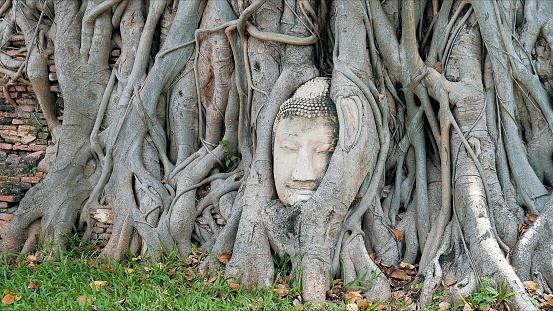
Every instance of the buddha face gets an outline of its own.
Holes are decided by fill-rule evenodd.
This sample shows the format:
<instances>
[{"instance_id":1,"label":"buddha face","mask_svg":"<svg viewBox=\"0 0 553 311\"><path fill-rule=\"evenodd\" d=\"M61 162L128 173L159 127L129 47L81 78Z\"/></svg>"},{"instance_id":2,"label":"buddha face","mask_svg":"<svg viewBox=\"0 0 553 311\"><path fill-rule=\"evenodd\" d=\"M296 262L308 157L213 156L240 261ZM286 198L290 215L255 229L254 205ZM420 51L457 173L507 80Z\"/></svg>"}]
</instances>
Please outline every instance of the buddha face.
<instances>
[{"instance_id":1,"label":"buddha face","mask_svg":"<svg viewBox=\"0 0 553 311\"><path fill-rule=\"evenodd\" d=\"M284 205L288 206L309 200L319 185L327 169L334 147L337 126L333 119L328 117L318 117L310 118L291 116L281 120L275 131L274 150L274 175L276 190L279 198Z\"/></svg>"}]
</instances>

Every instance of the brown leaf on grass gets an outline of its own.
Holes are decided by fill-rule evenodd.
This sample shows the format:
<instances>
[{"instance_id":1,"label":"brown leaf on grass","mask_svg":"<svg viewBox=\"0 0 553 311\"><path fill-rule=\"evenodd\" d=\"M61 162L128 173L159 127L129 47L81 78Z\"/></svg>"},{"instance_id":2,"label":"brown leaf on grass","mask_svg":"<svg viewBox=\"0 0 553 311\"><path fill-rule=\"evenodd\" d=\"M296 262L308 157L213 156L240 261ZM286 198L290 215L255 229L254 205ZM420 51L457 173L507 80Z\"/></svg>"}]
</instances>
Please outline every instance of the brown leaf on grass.
<instances>
[{"instance_id":1,"label":"brown leaf on grass","mask_svg":"<svg viewBox=\"0 0 553 311\"><path fill-rule=\"evenodd\" d=\"M360 299L356 301L356 305L358 306L359 310L365 310L371 307L371 303L368 300L364 299Z\"/></svg>"},{"instance_id":2,"label":"brown leaf on grass","mask_svg":"<svg viewBox=\"0 0 553 311\"><path fill-rule=\"evenodd\" d=\"M7 289L4 292L4 296L2 300L2 304L5 305L10 305L17 301L21 300L21 296L19 292L15 292L11 290Z\"/></svg>"},{"instance_id":3,"label":"brown leaf on grass","mask_svg":"<svg viewBox=\"0 0 553 311\"><path fill-rule=\"evenodd\" d=\"M467 303L466 302L463 308L463 311L471 311L473 310L471 306Z\"/></svg>"},{"instance_id":4,"label":"brown leaf on grass","mask_svg":"<svg viewBox=\"0 0 553 311\"><path fill-rule=\"evenodd\" d=\"M194 270L195 269L191 267L184 269L185 278L189 281L193 280L195 277Z\"/></svg>"},{"instance_id":5,"label":"brown leaf on grass","mask_svg":"<svg viewBox=\"0 0 553 311\"><path fill-rule=\"evenodd\" d=\"M346 310L351 311L358 311L359 309L359 308L356 304L352 303L348 303L346 306Z\"/></svg>"},{"instance_id":6,"label":"brown leaf on grass","mask_svg":"<svg viewBox=\"0 0 553 311\"><path fill-rule=\"evenodd\" d=\"M353 291L351 292L347 292L344 296L346 302L354 303L359 300L364 298L362 296L359 291Z\"/></svg>"},{"instance_id":7,"label":"brown leaf on grass","mask_svg":"<svg viewBox=\"0 0 553 311\"><path fill-rule=\"evenodd\" d=\"M28 287L30 289L39 289L40 286L36 285L32 280L32 278L29 282Z\"/></svg>"},{"instance_id":8,"label":"brown leaf on grass","mask_svg":"<svg viewBox=\"0 0 553 311\"><path fill-rule=\"evenodd\" d=\"M232 253L230 252L225 252L218 256L218 260L222 263L226 265L230 260Z\"/></svg>"},{"instance_id":9,"label":"brown leaf on grass","mask_svg":"<svg viewBox=\"0 0 553 311\"><path fill-rule=\"evenodd\" d=\"M290 289L287 285L283 284L277 284L273 290L273 292L277 293L280 297L284 297L288 294Z\"/></svg>"},{"instance_id":10,"label":"brown leaf on grass","mask_svg":"<svg viewBox=\"0 0 553 311\"><path fill-rule=\"evenodd\" d=\"M203 283L205 286L212 285L217 279L217 277L215 276L211 278Z\"/></svg>"},{"instance_id":11,"label":"brown leaf on grass","mask_svg":"<svg viewBox=\"0 0 553 311\"><path fill-rule=\"evenodd\" d=\"M95 289L98 290L103 287L107 286L107 281L92 281L94 282L90 283L90 287Z\"/></svg>"},{"instance_id":12,"label":"brown leaf on grass","mask_svg":"<svg viewBox=\"0 0 553 311\"><path fill-rule=\"evenodd\" d=\"M439 303L439 309L436 311L445 311L450 309L450 303L446 301L443 301Z\"/></svg>"},{"instance_id":13,"label":"brown leaf on grass","mask_svg":"<svg viewBox=\"0 0 553 311\"><path fill-rule=\"evenodd\" d=\"M232 282L229 284L229 288L232 290L238 290L240 288L240 284L236 282Z\"/></svg>"},{"instance_id":14,"label":"brown leaf on grass","mask_svg":"<svg viewBox=\"0 0 553 311\"><path fill-rule=\"evenodd\" d=\"M76 301L82 304L91 304L92 302L92 298L84 295L83 295L76 297Z\"/></svg>"},{"instance_id":15,"label":"brown leaf on grass","mask_svg":"<svg viewBox=\"0 0 553 311\"><path fill-rule=\"evenodd\" d=\"M329 299L334 299L338 297L331 289L328 289L326 292L326 298Z\"/></svg>"},{"instance_id":16,"label":"brown leaf on grass","mask_svg":"<svg viewBox=\"0 0 553 311\"><path fill-rule=\"evenodd\" d=\"M5 305L10 305L14 303L15 302L15 298L14 296L10 294L6 294L3 298L2 300L2 304Z\"/></svg>"}]
</instances>

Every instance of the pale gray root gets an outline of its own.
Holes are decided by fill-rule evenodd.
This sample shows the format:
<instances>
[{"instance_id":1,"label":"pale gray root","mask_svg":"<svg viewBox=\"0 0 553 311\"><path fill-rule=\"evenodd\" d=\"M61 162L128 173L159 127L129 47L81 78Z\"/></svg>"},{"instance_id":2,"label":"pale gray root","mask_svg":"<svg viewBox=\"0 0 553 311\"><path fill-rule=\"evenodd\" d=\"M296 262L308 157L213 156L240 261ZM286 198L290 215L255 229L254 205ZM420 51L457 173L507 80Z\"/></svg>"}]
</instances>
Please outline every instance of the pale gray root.
<instances>
[{"instance_id":1,"label":"pale gray root","mask_svg":"<svg viewBox=\"0 0 553 311\"><path fill-rule=\"evenodd\" d=\"M129 77L133 69L137 57L139 57L138 49L145 22L145 3L140 1L131 1L124 11L119 24L119 31L121 39L121 54L117 66L117 79L116 94L110 98L110 102L106 111L106 115L103 119L103 128L108 128L110 125L117 124L118 120L117 116L119 100L123 94L125 87L129 82Z\"/></svg>"},{"instance_id":2,"label":"pale gray root","mask_svg":"<svg viewBox=\"0 0 553 311\"><path fill-rule=\"evenodd\" d=\"M49 30L45 25L41 23L43 15L38 19L30 13L30 8L21 5L18 9L23 10L23 14L16 14L17 25L25 35L25 40L27 47L26 74L33 87L33 90L36 96L47 123L49 131L52 135L52 139L55 143L59 138L61 124L57 119L57 99L55 94L50 90L49 71L49 65L47 62L48 56L45 52L46 47L43 40L39 40L38 36L45 36L44 32Z\"/></svg>"},{"instance_id":3,"label":"pale gray root","mask_svg":"<svg viewBox=\"0 0 553 311\"><path fill-rule=\"evenodd\" d=\"M242 183L242 188L238 192L231 208L230 213L226 218L227 222L217 237L214 244L210 250L209 256L198 266L197 270L201 272L212 271L210 272L216 271L222 267L222 266L218 259L219 256L224 253L232 253L238 230L239 223L242 213L243 203L243 191L245 183Z\"/></svg>"},{"instance_id":4,"label":"pale gray root","mask_svg":"<svg viewBox=\"0 0 553 311\"><path fill-rule=\"evenodd\" d=\"M487 130L483 84L481 79L473 79L481 76L480 33L474 28L468 30L459 36L459 44L455 46L451 56L451 68L457 71L459 81L451 85L449 98L455 106L454 112L462 134L456 131L451 137L451 157L454 164L454 195L453 199L454 217L463 231L462 239L467 248L468 262L477 269L476 273L477 277L493 278L498 284L505 281L510 291L520 293L513 298L512 306L521 309L532 309L531 297L525 293L524 288L506 259L500 245L506 241L511 247L516 243L517 231L517 220L515 215L509 214L510 210L506 209L495 171L495 156ZM469 145L462 142L466 138ZM501 229L499 235L496 229ZM501 214L501 218L495 216Z\"/></svg>"},{"instance_id":5,"label":"pale gray root","mask_svg":"<svg viewBox=\"0 0 553 311\"><path fill-rule=\"evenodd\" d=\"M498 116L498 108L493 80L493 75L488 53L485 59L483 74L483 78L485 95L484 99L485 103L486 117L488 133L490 138L493 143L493 150L495 150L495 165L498 179L502 190L506 205L517 217L522 218L524 212L516 200L516 192L510 176L509 166L503 141L504 137L499 130L501 127L501 120Z\"/></svg>"},{"instance_id":6,"label":"pale gray root","mask_svg":"<svg viewBox=\"0 0 553 311\"><path fill-rule=\"evenodd\" d=\"M457 38L457 44L452 48L450 59L446 68L449 78L460 82L451 84L450 100L456 106L453 110L454 118L459 122L459 127L478 160L481 167L479 171L484 184L490 220L494 232L501 243L505 243L509 247L513 247L517 241L518 229L518 223L522 222L522 210L515 211L515 207L507 207L496 171L494 146L488 133L486 107L487 103L482 80L474 77L482 77L483 73L480 67L482 57L480 48L481 44L480 33L476 27L471 27L461 32ZM454 136L452 140L452 157L455 168L457 158L460 152L459 148L467 148L459 146Z\"/></svg>"},{"instance_id":7,"label":"pale gray root","mask_svg":"<svg viewBox=\"0 0 553 311\"><path fill-rule=\"evenodd\" d=\"M496 29L498 24L494 10L493 3L478 1L473 1L472 4L475 14L480 26L481 33L489 53L492 55L491 60L496 91L498 97L500 108L500 113L505 134L510 138L504 141L508 160L512 171L520 201L532 212L540 212L547 201L547 191L532 169L526 156L524 146L518 134L518 128L513 117L515 110L515 104L512 78L505 66L508 62L507 56L503 53L503 43L499 33L492 29Z\"/></svg>"},{"instance_id":8,"label":"pale gray root","mask_svg":"<svg viewBox=\"0 0 553 311\"><path fill-rule=\"evenodd\" d=\"M395 234L387 217L385 217L379 201L375 200L375 203L372 204L364 215L362 228L367 240L372 244L370 248L376 255L376 260L382 259L382 263L389 266L398 264L400 262L400 258L399 237Z\"/></svg>"},{"instance_id":9,"label":"pale gray root","mask_svg":"<svg viewBox=\"0 0 553 311\"><path fill-rule=\"evenodd\" d=\"M440 263L440 257L451 247L452 223L450 222L446 227L444 231L444 243L440 244L440 248L438 250L435 257L431 261L425 268L425 269L419 272L419 276L422 276L423 280L423 285L420 296L419 301L420 306L423 307L427 305L432 302L432 298L435 291L439 285L440 285L444 275L443 270Z\"/></svg>"},{"instance_id":10,"label":"pale gray root","mask_svg":"<svg viewBox=\"0 0 553 311\"><path fill-rule=\"evenodd\" d=\"M486 208L487 202L485 201L486 195L483 190L482 180L472 160L467 155L465 150L460 150L459 155L455 183L454 207L457 212L469 253L475 258L475 264L481 276L493 279L500 284L505 280L509 292L515 292L520 293L512 297L511 304L514 308L524 310L533 310L534 308L530 297L526 292L522 283L504 256L499 246L490 221L491 216Z\"/></svg>"},{"instance_id":11,"label":"pale gray root","mask_svg":"<svg viewBox=\"0 0 553 311\"><path fill-rule=\"evenodd\" d=\"M237 171L235 175L228 178L223 183L211 183L211 187L210 192L196 205L196 216L201 216L202 221L207 222L208 228L198 228L201 234L199 241L203 248L210 249L214 243L221 230L216 220L212 215L212 210L219 211L219 201L223 195L230 193L239 189L242 182L240 178L241 171ZM207 238L202 238L204 236Z\"/></svg>"},{"instance_id":12,"label":"pale gray root","mask_svg":"<svg viewBox=\"0 0 553 311\"><path fill-rule=\"evenodd\" d=\"M353 240L346 236L350 242L344 246L340 255L345 268L342 272L342 276L346 287L350 287L356 290L360 287L363 293L363 296L371 301L387 301L391 296L391 289L387 278L380 270L370 257L364 245L363 237L357 233Z\"/></svg>"},{"instance_id":13,"label":"pale gray root","mask_svg":"<svg viewBox=\"0 0 553 311\"><path fill-rule=\"evenodd\" d=\"M531 141L527 145L527 149L529 162L532 167L541 181L551 187L553 186L553 132L548 128L537 132Z\"/></svg>"},{"instance_id":14,"label":"pale gray root","mask_svg":"<svg viewBox=\"0 0 553 311\"><path fill-rule=\"evenodd\" d=\"M543 212L532 225L523 235L513 251L512 258L512 263L517 269L517 274L522 281L534 280L539 284L540 275L546 282L545 284L540 284L543 289L547 291L553 289L553 272L551 268L551 238L553 234L551 222L553 218L553 195L550 199ZM542 287L548 286L549 288Z\"/></svg>"},{"instance_id":15,"label":"pale gray root","mask_svg":"<svg viewBox=\"0 0 553 311\"><path fill-rule=\"evenodd\" d=\"M198 183L209 174L210 171L218 164L223 162L229 151L234 149L237 144L238 121L239 105L238 96L235 89L231 89L224 120L225 122L225 134L223 138L227 143L227 145L220 145L207 153L204 157L194 161L177 176L177 193L175 198L171 205L170 218L170 230L171 234L175 239L180 254L184 256L188 253L191 247L191 237L194 226L196 216L202 212L196 210L195 197L195 191L189 191L188 188Z\"/></svg>"},{"instance_id":16,"label":"pale gray root","mask_svg":"<svg viewBox=\"0 0 553 311\"><path fill-rule=\"evenodd\" d=\"M197 33L196 40L200 40L196 44L198 49L195 60L195 70L198 78L197 85L198 94L196 95L200 101L204 109L200 110L200 116L205 110L205 118L200 118L200 130L202 143L211 147L218 146L223 125L224 113L227 104L230 88L234 86L231 76L234 70L234 64L230 44L223 30L211 33ZM226 22L237 19L229 4L224 1L218 2L208 2L204 15L200 24L200 29L208 29L216 27L222 22Z\"/></svg>"},{"instance_id":17,"label":"pale gray root","mask_svg":"<svg viewBox=\"0 0 553 311\"><path fill-rule=\"evenodd\" d=\"M198 149L199 134L198 123L198 110L196 92L192 90L195 85L193 70L193 60L189 60L182 73L176 79L173 83L169 92L170 96L169 99L167 115L167 132L169 139L169 159L177 166L181 163Z\"/></svg>"},{"instance_id":18,"label":"pale gray root","mask_svg":"<svg viewBox=\"0 0 553 311\"><path fill-rule=\"evenodd\" d=\"M403 237L401 241L402 245L401 252L402 250L402 256L400 259L401 262L405 262L411 264L415 264L419 249L419 245L417 237L415 208L411 207L410 203L406 211L402 216L401 222L400 220L397 225L397 229L402 233Z\"/></svg>"},{"instance_id":19,"label":"pale gray root","mask_svg":"<svg viewBox=\"0 0 553 311\"><path fill-rule=\"evenodd\" d=\"M185 47L168 54L157 60L149 72L140 89L134 84L141 80L147 62L149 49L140 49L144 45L150 47L154 29L163 11L156 6L150 12L145 23L145 29L138 45L140 52L135 61L126 86L120 96L118 111L120 125L112 129L110 141L118 164L112 175L119 186L111 189L127 189L119 191L113 202L109 202L113 207L115 215L114 233L103 252L111 257L116 259L129 248L129 236L133 226L149 246L149 250L155 260L159 253L171 249L175 238L171 233L169 222L170 199L168 189L157 179L145 170L141 156L143 141L147 136L151 138L156 150L156 155L163 164L164 173L169 175L172 165L167 159L165 152L167 141L160 124L165 114L165 106L157 104L165 87L184 67L193 52L192 47ZM162 49L169 49L191 39L205 6L204 1L189 1L179 7L173 24ZM131 186L133 178L137 179L156 204L144 207L133 205L134 199L133 190ZM157 226L149 215L158 209L162 215ZM115 175L115 170L120 172L124 178ZM144 124L137 129L134 124ZM135 94L131 101L131 93ZM133 149L133 153L125 154ZM161 2L161 9L165 8Z\"/></svg>"}]
</instances>

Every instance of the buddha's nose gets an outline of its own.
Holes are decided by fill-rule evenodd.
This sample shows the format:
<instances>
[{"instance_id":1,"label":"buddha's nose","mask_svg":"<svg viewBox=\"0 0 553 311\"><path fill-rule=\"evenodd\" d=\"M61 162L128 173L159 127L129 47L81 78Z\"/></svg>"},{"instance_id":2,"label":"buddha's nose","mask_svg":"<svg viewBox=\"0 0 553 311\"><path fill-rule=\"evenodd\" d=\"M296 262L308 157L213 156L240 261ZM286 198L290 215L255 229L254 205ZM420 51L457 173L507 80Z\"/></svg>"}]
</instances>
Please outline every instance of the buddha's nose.
<instances>
[{"instance_id":1,"label":"buddha's nose","mask_svg":"<svg viewBox=\"0 0 553 311\"><path fill-rule=\"evenodd\" d=\"M298 181L312 181L316 180L316 177L311 157L309 156L309 152L303 147L298 154L292 175L292 179Z\"/></svg>"}]
</instances>

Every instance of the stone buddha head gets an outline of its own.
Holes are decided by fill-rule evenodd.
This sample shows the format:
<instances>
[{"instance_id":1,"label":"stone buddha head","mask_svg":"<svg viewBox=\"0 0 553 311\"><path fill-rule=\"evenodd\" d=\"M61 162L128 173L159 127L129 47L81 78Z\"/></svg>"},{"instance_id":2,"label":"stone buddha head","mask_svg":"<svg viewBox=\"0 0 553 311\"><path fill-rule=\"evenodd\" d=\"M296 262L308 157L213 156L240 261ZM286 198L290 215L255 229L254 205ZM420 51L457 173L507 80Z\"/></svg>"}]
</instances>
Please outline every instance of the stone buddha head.
<instances>
[{"instance_id":1,"label":"stone buddha head","mask_svg":"<svg viewBox=\"0 0 553 311\"><path fill-rule=\"evenodd\" d=\"M297 89L293 96L281 105L273 127L273 166L275 185L278 196L282 203L287 206L306 201L311 198L318 187L326 171L336 144L338 136L338 120L335 106L329 95L330 79L319 77L308 81Z\"/></svg>"}]
</instances>

